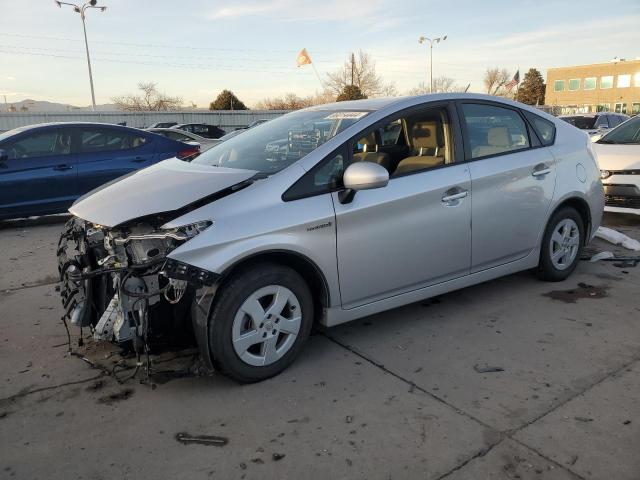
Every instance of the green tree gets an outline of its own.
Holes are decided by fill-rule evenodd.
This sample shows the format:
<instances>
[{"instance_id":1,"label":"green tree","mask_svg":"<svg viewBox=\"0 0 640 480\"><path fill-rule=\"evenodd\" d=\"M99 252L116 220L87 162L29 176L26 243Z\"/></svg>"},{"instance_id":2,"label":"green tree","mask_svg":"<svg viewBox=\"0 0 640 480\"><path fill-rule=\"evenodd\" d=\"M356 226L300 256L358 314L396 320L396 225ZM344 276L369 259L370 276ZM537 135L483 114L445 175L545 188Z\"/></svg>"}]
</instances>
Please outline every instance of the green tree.
<instances>
[{"instance_id":1,"label":"green tree","mask_svg":"<svg viewBox=\"0 0 640 480\"><path fill-rule=\"evenodd\" d=\"M214 101L210 103L209 110L246 110L248 109L244 103L236 97L232 91L225 89L218 96Z\"/></svg>"},{"instance_id":2,"label":"green tree","mask_svg":"<svg viewBox=\"0 0 640 480\"><path fill-rule=\"evenodd\" d=\"M545 99L545 85L544 80L540 72L536 68L532 68L525 74L524 78L517 91L516 100L523 103L531 105L544 105Z\"/></svg>"},{"instance_id":3,"label":"green tree","mask_svg":"<svg viewBox=\"0 0 640 480\"><path fill-rule=\"evenodd\" d=\"M364 95L359 87L355 85L346 85L336 100L338 102L343 101L364 99L369 98L365 95Z\"/></svg>"}]
</instances>

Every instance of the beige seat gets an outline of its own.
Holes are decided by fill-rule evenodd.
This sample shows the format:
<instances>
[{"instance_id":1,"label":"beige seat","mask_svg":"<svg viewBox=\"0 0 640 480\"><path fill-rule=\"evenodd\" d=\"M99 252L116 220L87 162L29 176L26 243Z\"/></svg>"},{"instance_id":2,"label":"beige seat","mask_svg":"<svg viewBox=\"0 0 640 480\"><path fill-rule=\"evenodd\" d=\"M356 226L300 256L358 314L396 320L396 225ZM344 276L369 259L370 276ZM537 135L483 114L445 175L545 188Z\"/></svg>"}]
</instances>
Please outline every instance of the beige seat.
<instances>
[{"instance_id":1,"label":"beige seat","mask_svg":"<svg viewBox=\"0 0 640 480\"><path fill-rule=\"evenodd\" d=\"M407 173L411 171L429 168L445 164L445 148L443 134L442 123L438 121L425 121L414 124L411 131L412 140L412 144L415 154L400 161L395 172L397 174Z\"/></svg>"},{"instance_id":2,"label":"beige seat","mask_svg":"<svg viewBox=\"0 0 640 480\"><path fill-rule=\"evenodd\" d=\"M386 153L378 152L378 146L376 142L374 132L365 137L364 137L357 142L363 145L363 152L354 154L354 161L366 161L376 163L384 167L388 170L390 169L390 156Z\"/></svg>"},{"instance_id":3,"label":"beige seat","mask_svg":"<svg viewBox=\"0 0 640 480\"><path fill-rule=\"evenodd\" d=\"M493 155L514 149L515 148L512 144L509 132L507 127L493 127L488 130L487 137L487 141L488 145L483 145L475 147L472 152L473 157L479 157Z\"/></svg>"}]
</instances>

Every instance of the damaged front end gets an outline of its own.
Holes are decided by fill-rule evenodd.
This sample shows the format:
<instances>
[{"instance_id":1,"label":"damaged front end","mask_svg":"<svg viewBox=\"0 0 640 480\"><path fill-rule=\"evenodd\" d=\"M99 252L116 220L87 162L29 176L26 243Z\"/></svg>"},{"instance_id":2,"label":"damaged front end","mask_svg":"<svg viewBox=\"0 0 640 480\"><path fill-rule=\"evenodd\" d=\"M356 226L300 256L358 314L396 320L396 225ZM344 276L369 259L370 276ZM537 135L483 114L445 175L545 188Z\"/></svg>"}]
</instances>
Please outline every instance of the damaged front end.
<instances>
[{"instance_id":1,"label":"damaged front end","mask_svg":"<svg viewBox=\"0 0 640 480\"><path fill-rule=\"evenodd\" d=\"M91 329L95 340L116 342L126 348L131 348L139 355L153 349L176 348L195 344L191 323L191 304L197 288L214 283L217 275L167 258L169 253L212 225L211 220L167 230L160 228L158 221L142 220L111 228L98 225L75 217L68 221L61 236L57 253L61 285L60 289L64 310L64 320L80 328L87 327Z\"/></svg>"}]
</instances>

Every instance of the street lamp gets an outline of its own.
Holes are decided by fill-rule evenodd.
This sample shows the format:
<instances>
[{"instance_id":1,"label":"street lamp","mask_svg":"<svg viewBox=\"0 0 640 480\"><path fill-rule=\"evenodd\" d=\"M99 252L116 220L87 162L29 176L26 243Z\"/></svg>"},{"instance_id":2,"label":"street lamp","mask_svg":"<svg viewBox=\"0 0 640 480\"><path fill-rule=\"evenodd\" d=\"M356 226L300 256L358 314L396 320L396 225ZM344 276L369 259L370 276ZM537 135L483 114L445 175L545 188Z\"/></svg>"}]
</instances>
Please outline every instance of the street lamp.
<instances>
[{"instance_id":1,"label":"street lamp","mask_svg":"<svg viewBox=\"0 0 640 480\"><path fill-rule=\"evenodd\" d=\"M445 36L432 39L424 36L421 36L418 40L421 45L424 41L428 41L430 46L430 93L434 92L433 91L433 44L442 42L447 39L447 35L443 35Z\"/></svg>"},{"instance_id":2,"label":"street lamp","mask_svg":"<svg viewBox=\"0 0 640 480\"><path fill-rule=\"evenodd\" d=\"M88 44L87 37L85 19L85 13L87 9L93 8L98 9L103 12L108 8L105 6L96 6L98 0L91 0L83 5L79 6L75 4L54 0L57 6L60 8L64 5L71 6L75 12L80 14L82 20L83 26L85 44L88 68L92 101L92 109L95 111L96 106L94 89Z\"/></svg>"}]
</instances>

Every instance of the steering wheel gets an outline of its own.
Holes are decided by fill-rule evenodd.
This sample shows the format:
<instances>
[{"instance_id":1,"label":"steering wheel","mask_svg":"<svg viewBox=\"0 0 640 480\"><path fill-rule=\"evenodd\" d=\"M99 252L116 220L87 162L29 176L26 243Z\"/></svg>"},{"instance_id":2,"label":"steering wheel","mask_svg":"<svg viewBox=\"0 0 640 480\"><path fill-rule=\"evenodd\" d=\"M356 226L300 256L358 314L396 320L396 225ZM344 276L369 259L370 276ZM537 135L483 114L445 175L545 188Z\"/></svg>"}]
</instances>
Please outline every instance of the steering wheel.
<instances>
[{"instance_id":1,"label":"steering wheel","mask_svg":"<svg viewBox=\"0 0 640 480\"><path fill-rule=\"evenodd\" d=\"M28 156L27 153L26 149L18 144L15 144L8 148L9 158L9 159L16 158L23 158Z\"/></svg>"}]
</instances>

